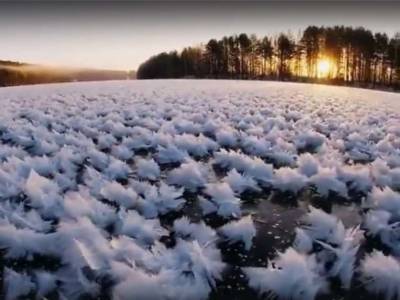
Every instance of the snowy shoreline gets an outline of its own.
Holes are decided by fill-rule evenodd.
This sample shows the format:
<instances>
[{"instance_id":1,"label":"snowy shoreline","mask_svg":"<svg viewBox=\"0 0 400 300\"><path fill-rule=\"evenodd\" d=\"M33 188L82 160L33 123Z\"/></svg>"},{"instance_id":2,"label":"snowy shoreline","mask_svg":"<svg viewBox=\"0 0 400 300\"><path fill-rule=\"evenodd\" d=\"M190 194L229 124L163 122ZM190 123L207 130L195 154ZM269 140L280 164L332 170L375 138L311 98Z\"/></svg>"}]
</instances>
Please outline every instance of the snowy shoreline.
<instances>
[{"instance_id":1,"label":"snowy shoreline","mask_svg":"<svg viewBox=\"0 0 400 300\"><path fill-rule=\"evenodd\" d=\"M59 87L63 85L90 84L103 85L119 83L123 83L141 81L147 82L160 81L187 81L191 83L194 81L206 81L211 82L215 81L224 82L250 82L271 84L279 84L306 85L328 87L349 89L353 89L365 91L388 93L399 94L400 91L388 88L377 88L357 86L336 84L332 83L316 82L287 81L273 80L253 79L249 80L239 79L214 79L198 78L194 79L188 78L178 78L176 79L131 79L121 80L115 79L109 80L95 81L91 80L89 81L69 82L71 81L65 82L46 83L36 84L16 85L8 86L0 86L0 92L2 89L23 88L25 87L30 88L35 87L42 88L45 86L51 86L55 85Z\"/></svg>"}]
</instances>

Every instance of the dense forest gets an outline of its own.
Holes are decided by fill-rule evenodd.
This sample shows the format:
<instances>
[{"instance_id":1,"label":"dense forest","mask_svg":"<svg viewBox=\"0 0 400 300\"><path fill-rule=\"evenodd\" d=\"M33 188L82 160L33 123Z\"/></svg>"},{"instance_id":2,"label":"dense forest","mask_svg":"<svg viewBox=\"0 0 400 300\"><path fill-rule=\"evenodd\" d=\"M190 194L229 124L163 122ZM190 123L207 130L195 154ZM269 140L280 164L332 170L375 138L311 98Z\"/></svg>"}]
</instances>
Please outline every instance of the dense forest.
<instances>
[{"instance_id":1,"label":"dense forest","mask_svg":"<svg viewBox=\"0 0 400 300\"><path fill-rule=\"evenodd\" d=\"M0 86L7 86L29 84L51 83L58 82L85 81L103 80L124 79L135 77L135 73L131 72L107 70L87 69L67 68L51 67L36 65L22 63L10 61L0 61Z\"/></svg>"},{"instance_id":2,"label":"dense forest","mask_svg":"<svg viewBox=\"0 0 400 300\"><path fill-rule=\"evenodd\" d=\"M212 39L205 44L198 46L185 48L180 52L174 51L167 53L161 53L150 58L139 67L137 73L137 79L168 78L221 78L244 79L269 79L314 82L321 82L369 87L385 87L400 88L400 33L390 38L384 33L375 33L362 27L357 28L340 26L328 27L310 26L296 35L282 33L273 37L242 34L224 37L220 40Z\"/></svg>"}]
</instances>

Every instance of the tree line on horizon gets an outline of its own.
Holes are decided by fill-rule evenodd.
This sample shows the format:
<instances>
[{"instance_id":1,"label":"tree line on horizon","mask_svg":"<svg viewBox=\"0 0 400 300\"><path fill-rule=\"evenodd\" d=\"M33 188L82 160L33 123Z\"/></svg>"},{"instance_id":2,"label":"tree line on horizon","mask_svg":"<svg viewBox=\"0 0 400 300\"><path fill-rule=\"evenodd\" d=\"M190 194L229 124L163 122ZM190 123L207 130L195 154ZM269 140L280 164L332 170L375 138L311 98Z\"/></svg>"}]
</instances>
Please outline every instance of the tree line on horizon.
<instances>
[{"instance_id":1,"label":"tree line on horizon","mask_svg":"<svg viewBox=\"0 0 400 300\"><path fill-rule=\"evenodd\" d=\"M187 47L180 51L163 52L150 58L139 66L137 73L137 79L172 78L199 78L266 79L287 80L311 82L322 82L372 87L389 87L400 88L400 33L391 38L385 33L379 32L375 33L362 27L350 27L340 26L326 27L308 26L304 31L300 32L295 36L290 33L282 33L273 37L266 36L260 37L243 33L231 36L226 36L221 39L210 39L207 43L196 46ZM320 75L321 61L330 66Z\"/></svg>"}]
</instances>

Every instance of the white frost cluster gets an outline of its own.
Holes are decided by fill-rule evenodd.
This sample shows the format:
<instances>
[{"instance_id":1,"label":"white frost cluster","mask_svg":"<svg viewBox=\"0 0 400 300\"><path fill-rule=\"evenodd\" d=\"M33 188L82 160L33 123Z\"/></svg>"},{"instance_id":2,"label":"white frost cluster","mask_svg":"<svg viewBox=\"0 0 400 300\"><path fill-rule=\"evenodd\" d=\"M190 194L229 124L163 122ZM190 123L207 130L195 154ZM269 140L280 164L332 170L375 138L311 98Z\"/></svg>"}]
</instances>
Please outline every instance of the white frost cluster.
<instances>
[{"instance_id":1,"label":"white frost cluster","mask_svg":"<svg viewBox=\"0 0 400 300\"><path fill-rule=\"evenodd\" d=\"M284 253L280 253L278 257L275 261L270 263L268 268L259 268L251 267L244 270L249 280L249 285L261 293L266 293L271 294L281 299L295 299L310 300L314 299L318 293L322 292L326 284L322 278L318 274L318 267L314 256L309 256L302 254L292 248L288 248Z\"/></svg>"},{"instance_id":2,"label":"white frost cluster","mask_svg":"<svg viewBox=\"0 0 400 300\"><path fill-rule=\"evenodd\" d=\"M362 261L361 268L362 275L361 279L364 284L366 289L376 295L384 296L385 299L399 299L400 295L400 262L395 258L391 256L386 256L381 252L376 250L371 254L366 256L366 258Z\"/></svg>"},{"instance_id":3,"label":"white frost cluster","mask_svg":"<svg viewBox=\"0 0 400 300\"><path fill-rule=\"evenodd\" d=\"M199 188L204 186L206 183L206 170L198 163L194 161L190 161L181 165L179 168L172 170L168 176L168 182L171 184L178 185L182 186L186 188L190 191L195 191Z\"/></svg>"},{"instance_id":4,"label":"white frost cluster","mask_svg":"<svg viewBox=\"0 0 400 300\"><path fill-rule=\"evenodd\" d=\"M364 196L362 222L367 238L374 237L386 247L390 255L374 252L362 259L360 272L367 289L374 293L399 298L399 282L400 158L399 96L395 94L321 86L313 88L299 84L239 81L165 81L161 80L58 84L0 88L0 243L4 265L4 294L6 299L55 297L61 299L97 298L107 284L113 299L206 299L222 277L226 264L220 250L220 241L241 242L250 253L253 249L252 242L256 234L255 225L240 197L273 190L294 194L311 191L329 202L332 195L352 201ZM297 230L294 246L278 255L267 268L245 268L251 288L282 298L311 299L324 290L326 280L338 278L346 289L352 280L360 239L360 229L346 228L336 217L313 208ZM30 267L48 259L60 262L52 269ZM212 228L203 222L219 214L222 224ZM175 243L164 245L166 239L173 239Z\"/></svg>"},{"instance_id":5,"label":"white frost cluster","mask_svg":"<svg viewBox=\"0 0 400 300\"><path fill-rule=\"evenodd\" d=\"M246 250L249 251L252 245L252 240L256 234L256 229L253 222L251 215L244 217L237 221L232 221L225 225L220 228L219 230L223 236L225 236L231 243L239 241L243 242Z\"/></svg>"},{"instance_id":6,"label":"white frost cluster","mask_svg":"<svg viewBox=\"0 0 400 300\"><path fill-rule=\"evenodd\" d=\"M294 247L299 251L303 253L316 256L321 269L321 273L328 278L333 278L337 277L340 281L344 289L349 289L354 272L357 251L358 253L359 245L363 233L357 227L353 228L345 229L343 223L334 216L326 213L316 208L310 207L310 212L305 216L303 225L299 228L296 228L296 237L294 243ZM320 250L315 251L317 245ZM330 264L329 268L325 267Z\"/></svg>"},{"instance_id":7,"label":"white frost cluster","mask_svg":"<svg viewBox=\"0 0 400 300\"><path fill-rule=\"evenodd\" d=\"M368 196L364 204L368 210L364 217L364 226L366 229L368 234L374 237L378 237L383 244L390 248L393 253L400 256L400 244L399 239L400 225L399 221L400 215L400 193L393 191L389 186L382 189L374 187Z\"/></svg>"}]
</instances>

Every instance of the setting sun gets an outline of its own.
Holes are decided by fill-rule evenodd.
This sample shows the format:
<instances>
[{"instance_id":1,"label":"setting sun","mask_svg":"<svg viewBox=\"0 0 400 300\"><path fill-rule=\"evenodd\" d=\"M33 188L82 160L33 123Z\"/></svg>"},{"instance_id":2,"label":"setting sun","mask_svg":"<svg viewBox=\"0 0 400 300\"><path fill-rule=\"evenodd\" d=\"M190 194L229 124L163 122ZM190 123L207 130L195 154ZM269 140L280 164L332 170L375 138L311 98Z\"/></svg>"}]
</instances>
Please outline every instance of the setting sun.
<instances>
[{"instance_id":1,"label":"setting sun","mask_svg":"<svg viewBox=\"0 0 400 300\"><path fill-rule=\"evenodd\" d=\"M322 59L318 61L317 67L318 77L327 77L331 69L331 65L329 60L325 59Z\"/></svg>"}]
</instances>

